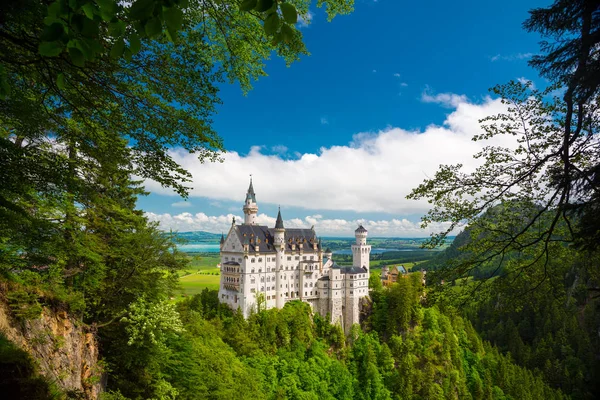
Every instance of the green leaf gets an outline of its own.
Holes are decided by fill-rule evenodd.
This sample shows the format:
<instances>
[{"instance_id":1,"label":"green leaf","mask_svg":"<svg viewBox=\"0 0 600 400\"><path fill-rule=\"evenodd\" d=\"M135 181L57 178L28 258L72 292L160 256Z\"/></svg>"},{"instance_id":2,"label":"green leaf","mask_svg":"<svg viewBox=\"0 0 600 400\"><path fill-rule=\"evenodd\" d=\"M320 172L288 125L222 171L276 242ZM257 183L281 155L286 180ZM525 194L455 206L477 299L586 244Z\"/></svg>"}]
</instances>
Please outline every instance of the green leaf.
<instances>
[{"instance_id":1,"label":"green leaf","mask_svg":"<svg viewBox=\"0 0 600 400\"><path fill-rule=\"evenodd\" d=\"M55 41L61 38L61 37L64 32L64 26L60 23L55 22L50 25L45 27L41 35L42 41L49 42Z\"/></svg>"},{"instance_id":2,"label":"green leaf","mask_svg":"<svg viewBox=\"0 0 600 400\"><path fill-rule=\"evenodd\" d=\"M268 10L273 7L274 1L275 0L258 0L255 10L260 12L264 12Z\"/></svg>"},{"instance_id":3,"label":"green leaf","mask_svg":"<svg viewBox=\"0 0 600 400\"><path fill-rule=\"evenodd\" d=\"M150 17L153 13L155 4L154 0L138 0L134 3L133 3L129 10L130 17L135 20L141 20Z\"/></svg>"},{"instance_id":4,"label":"green leaf","mask_svg":"<svg viewBox=\"0 0 600 400\"><path fill-rule=\"evenodd\" d=\"M93 4L94 3L87 3L81 7L85 14L88 19L92 20L94 19L94 15L96 10Z\"/></svg>"},{"instance_id":5,"label":"green leaf","mask_svg":"<svg viewBox=\"0 0 600 400\"><path fill-rule=\"evenodd\" d=\"M264 29L266 34L269 35L273 35L278 31L280 23L280 19L278 14L276 13L271 13L266 19L264 23Z\"/></svg>"},{"instance_id":6,"label":"green leaf","mask_svg":"<svg viewBox=\"0 0 600 400\"><path fill-rule=\"evenodd\" d=\"M145 31L146 34L151 38L161 33L162 31L162 25L161 20L155 17L151 19L147 22L146 23L144 27Z\"/></svg>"},{"instance_id":7,"label":"green leaf","mask_svg":"<svg viewBox=\"0 0 600 400\"><path fill-rule=\"evenodd\" d=\"M112 48L110 52L110 56L115 59L116 59L120 58L123 54L125 48L125 44L123 38L119 38L115 43Z\"/></svg>"},{"instance_id":8,"label":"green leaf","mask_svg":"<svg viewBox=\"0 0 600 400\"><path fill-rule=\"evenodd\" d=\"M130 49L129 48L125 48L123 54L123 58L128 62L130 62L132 58L132 53Z\"/></svg>"},{"instance_id":9,"label":"green leaf","mask_svg":"<svg viewBox=\"0 0 600 400\"><path fill-rule=\"evenodd\" d=\"M115 15L118 10L117 2L114 0L96 0L96 2L103 13Z\"/></svg>"},{"instance_id":10,"label":"green leaf","mask_svg":"<svg viewBox=\"0 0 600 400\"><path fill-rule=\"evenodd\" d=\"M82 35L89 37L94 37L98 36L99 32L99 24L97 21L93 21L86 18L86 19L83 20L83 27L81 31Z\"/></svg>"},{"instance_id":11,"label":"green leaf","mask_svg":"<svg viewBox=\"0 0 600 400\"><path fill-rule=\"evenodd\" d=\"M291 4L289 3L282 3L280 6L281 11L283 15L284 19L287 23L294 24L297 22L298 17L296 8Z\"/></svg>"},{"instance_id":12,"label":"green leaf","mask_svg":"<svg viewBox=\"0 0 600 400\"><path fill-rule=\"evenodd\" d=\"M179 8L175 7L170 7L172 8L167 9L163 14L167 27L175 31L180 30L182 25L183 19L183 12Z\"/></svg>"},{"instance_id":13,"label":"green leaf","mask_svg":"<svg viewBox=\"0 0 600 400\"><path fill-rule=\"evenodd\" d=\"M5 99L10 95L11 91L11 87L9 83L7 75L3 65L0 65L0 99Z\"/></svg>"},{"instance_id":14,"label":"green leaf","mask_svg":"<svg viewBox=\"0 0 600 400\"><path fill-rule=\"evenodd\" d=\"M123 35L124 35L126 28L125 22L121 21L116 21L118 22L111 23L110 22L108 31L111 36L115 37L119 37Z\"/></svg>"},{"instance_id":15,"label":"green leaf","mask_svg":"<svg viewBox=\"0 0 600 400\"><path fill-rule=\"evenodd\" d=\"M140 39L138 35L134 33L129 38L129 47L133 55L139 52L141 48L141 43Z\"/></svg>"},{"instance_id":16,"label":"green leaf","mask_svg":"<svg viewBox=\"0 0 600 400\"><path fill-rule=\"evenodd\" d=\"M68 52L69 50L69 55L72 61L76 66L83 67L85 64L85 57L81 50L75 47L69 47Z\"/></svg>"},{"instance_id":17,"label":"green leaf","mask_svg":"<svg viewBox=\"0 0 600 400\"><path fill-rule=\"evenodd\" d=\"M174 42L177 38L177 31L169 27L165 32L168 40L172 42Z\"/></svg>"},{"instance_id":18,"label":"green leaf","mask_svg":"<svg viewBox=\"0 0 600 400\"><path fill-rule=\"evenodd\" d=\"M61 6L59 1L56 1L48 6L48 15L51 16L58 18L60 16L61 12Z\"/></svg>"},{"instance_id":19,"label":"green leaf","mask_svg":"<svg viewBox=\"0 0 600 400\"><path fill-rule=\"evenodd\" d=\"M63 42L53 41L51 42L41 42L38 49L39 54L43 56L50 57L54 57L59 55L63 50L64 46Z\"/></svg>"},{"instance_id":20,"label":"green leaf","mask_svg":"<svg viewBox=\"0 0 600 400\"><path fill-rule=\"evenodd\" d=\"M293 39L294 35L294 31L292 27L291 26L287 24L283 24L282 29L281 27L282 39L285 43L289 42Z\"/></svg>"},{"instance_id":21,"label":"green leaf","mask_svg":"<svg viewBox=\"0 0 600 400\"><path fill-rule=\"evenodd\" d=\"M256 7L257 3L257 0L243 0L239 7L240 10L243 11L248 11L252 10Z\"/></svg>"},{"instance_id":22,"label":"green leaf","mask_svg":"<svg viewBox=\"0 0 600 400\"><path fill-rule=\"evenodd\" d=\"M65 84L64 75L65 74L61 73L57 76L56 83L59 89L64 90L65 88Z\"/></svg>"}]
</instances>

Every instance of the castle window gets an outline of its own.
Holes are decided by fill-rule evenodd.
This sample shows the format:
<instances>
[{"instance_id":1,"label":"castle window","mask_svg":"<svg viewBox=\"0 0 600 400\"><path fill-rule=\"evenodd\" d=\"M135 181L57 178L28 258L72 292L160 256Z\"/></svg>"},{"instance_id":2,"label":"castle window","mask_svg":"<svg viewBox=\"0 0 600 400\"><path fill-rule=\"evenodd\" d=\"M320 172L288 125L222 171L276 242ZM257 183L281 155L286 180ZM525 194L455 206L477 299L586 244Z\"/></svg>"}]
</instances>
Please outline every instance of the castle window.
<instances>
[{"instance_id":1,"label":"castle window","mask_svg":"<svg viewBox=\"0 0 600 400\"><path fill-rule=\"evenodd\" d=\"M291 261L292 258L290 257L292 256L288 256L287 259L289 261Z\"/></svg>"},{"instance_id":2,"label":"castle window","mask_svg":"<svg viewBox=\"0 0 600 400\"><path fill-rule=\"evenodd\" d=\"M261 291L264 291L264 286L261 286Z\"/></svg>"},{"instance_id":3,"label":"castle window","mask_svg":"<svg viewBox=\"0 0 600 400\"><path fill-rule=\"evenodd\" d=\"M258 262L262 262L262 258L260 258L259 257Z\"/></svg>"},{"instance_id":4,"label":"castle window","mask_svg":"<svg viewBox=\"0 0 600 400\"><path fill-rule=\"evenodd\" d=\"M261 277L261 282L264 282L264 277Z\"/></svg>"},{"instance_id":5,"label":"castle window","mask_svg":"<svg viewBox=\"0 0 600 400\"><path fill-rule=\"evenodd\" d=\"M314 256L310 256L310 260L314 260Z\"/></svg>"},{"instance_id":6,"label":"castle window","mask_svg":"<svg viewBox=\"0 0 600 400\"><path fill-rule=\"evenodd\" d=\"M227 261L228 261L228 257L225 257L224 260Z\"/></svg>"},{"instance_id":7,"label":"castle window","mask_svg":"<svg viewBox=\"0 0 600 400\"><path fill-rule=\"evenodd\" d=\"M261 273L262 271L261 267L260 269L259 267L258 272Z\"/></svg>"},{"instance_id":8,"label":"castle window","mask_svg":"<svg viewBox=\"0 0 600 400\"><path fill-rule=\"evenodd\" d=\"M295 256L295 260L299 260L300 259L299 256Z\"/></svg>"},{"instance_id":9,"label":"castle window","mask_svg":"<svg viewBox=\"0 0 600 400\"><path fill-rule=\"evenodd\" d=\"M238 262L242 263L240 262L242 262L242 258L238 258Z\"/></svg>"},{"instance_id":10,"label":"castle window","mask_svg":"<svg viewBox=\"0 0 600 400\"><path fill-rule=\"evenodd\" d=\"M255 279L253 277L251 280L251 284L254 284L255 283Z\"/></svg>"},{"instance_id":11,"label":"castle window","mask_svg":"<svg viewBox=\"0 0 600 400\"><path fill-rule=\"evenodd\" d=\"M255 262L255 258L251 258L251 262L254 263Z\"/></svg>"},{"instance_id":12,"label":"castle window","mask_svg":"<svg viewBox=\"0 0 600 400\"><path fill-rule=\"evenodd\" d=\"M255 293L255 289L253 288L251 288L250 292L253 293Z\"/></svg>"},{"instance_id":13,"label":"castle window","mask_svg":"<svg viewBox=\"0 0 600 400\"><path fill-rule=\"evenodd\" d=\"M309 292L305 291L305 296L307 296L307 293Z\"/></svg>"},{"instance_id":14,"label":"castle window","mask_svg":"<svg viewBox=\"0 0 600 400\"><path fill-rule=\"evenodd\" d=\"M350 294L353 294L353 291L351 289Z\"/></svg>"},{"instance_id":15,"label":"castle window","mask_svg":"<svg viewBox=\"0 0 600 400\"><path fill-rule=\"evenodd\" d=\"M254 273L255 272L254 267L252 270L251 268L251 273Z\"/></svg>"},{"instance_id":16,"label":"castle window","mask_svg":"<svg viewBox=\"0 0 600 400\"><path fill-rule=\"evenodd\" d=\"M307 258L307 256L303 256L303 260L306 260Z\"/></svg>"}]
</instances>

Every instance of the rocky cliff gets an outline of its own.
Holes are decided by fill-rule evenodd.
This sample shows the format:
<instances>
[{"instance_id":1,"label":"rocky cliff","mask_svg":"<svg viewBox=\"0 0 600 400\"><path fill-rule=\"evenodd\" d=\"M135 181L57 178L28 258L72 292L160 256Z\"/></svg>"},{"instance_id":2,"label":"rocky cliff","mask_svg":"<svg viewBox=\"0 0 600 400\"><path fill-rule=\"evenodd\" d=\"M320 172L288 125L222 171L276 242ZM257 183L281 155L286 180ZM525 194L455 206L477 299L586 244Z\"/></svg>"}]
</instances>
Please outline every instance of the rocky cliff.
<instances>
[{"instance_id":1,"label":"rocky cliff","mask_svg":"<svg viewBox=\"0 0 600 400\"><path fill-rule=\"evenodd\" d=\"M98 361L98 346L94 335L81 326L64 311L55 311L44 306L39 318L26 320L15 318L9 306L0 295L0 332L15 345L27 352L37 366L38 373L71 398L88 399L97 399L102 388L101 381L102 371Z\"/></svg>"}]
</instances>

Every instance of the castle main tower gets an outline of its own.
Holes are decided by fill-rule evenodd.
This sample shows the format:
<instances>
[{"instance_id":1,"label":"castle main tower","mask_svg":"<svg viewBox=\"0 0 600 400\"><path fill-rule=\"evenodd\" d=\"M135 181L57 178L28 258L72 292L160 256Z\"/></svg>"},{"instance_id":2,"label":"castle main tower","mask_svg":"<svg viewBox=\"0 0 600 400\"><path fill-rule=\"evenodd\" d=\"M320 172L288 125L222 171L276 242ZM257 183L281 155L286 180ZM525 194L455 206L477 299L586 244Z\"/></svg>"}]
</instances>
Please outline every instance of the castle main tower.
<instances>
[{"instance_id":1,"label":"castle main tower","mask_svg":"<svg viewBox=\"0 0 600 400\"><path fill-rule=\"evenodd\" d=\"M367 231L361 224L355 231L356 243L351 246L352 250L353 258L353 266L358 267L364 267L368 272L370 269L369 261L370 259L371 245L366 245Z\"/></svg>"},{"instance_id":2,"label":"castle main tower","mask_svg":"<svg viewBox=\"0 0 600 400\"><path fill-rule=\"evenodd\" d=\"M256 225L256 219L258 211L258 207L256 201L255 195L252 182L252 178L250 178L250 184L247 193L245 202L243 210L245 217L244 225Z\"/></svg>"}]
</instances>

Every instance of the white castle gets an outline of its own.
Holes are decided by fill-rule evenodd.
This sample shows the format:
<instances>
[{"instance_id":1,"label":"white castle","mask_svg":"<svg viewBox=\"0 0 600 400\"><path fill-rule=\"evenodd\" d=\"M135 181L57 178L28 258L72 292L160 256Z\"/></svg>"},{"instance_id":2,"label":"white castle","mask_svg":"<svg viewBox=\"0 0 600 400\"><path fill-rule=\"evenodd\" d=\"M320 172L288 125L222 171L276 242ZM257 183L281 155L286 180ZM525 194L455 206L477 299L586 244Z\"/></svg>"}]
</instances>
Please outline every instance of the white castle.
<instances>
[{"instance_id":1,"label":"white castle","mask_svg":"<svg viewBox=\"0 0 600 400\"><path fill-rule=\"evenodd\" d=\"M332 323L340 323L347 334L352 325L359 322L359 299L368 296L369 266L369 258L371 246L366 243L367 231L361 224L355 232L356 243L351 246L353 257L353 266L339 266L332 259L332 252L328 249L323 251L314 229L286 229L279 210L274 229L256 224L258 209L251 179L243 209L245 217L244 224L235 225L235 217L227 236L221 238L220 250L221 262L221 274L219 294L220 301L235 310L240 308L245 318L261 304L266 309L283 307L287 301L298 300L306 302L323 317L329 315Z\"/></svg>"}]
</instances>

